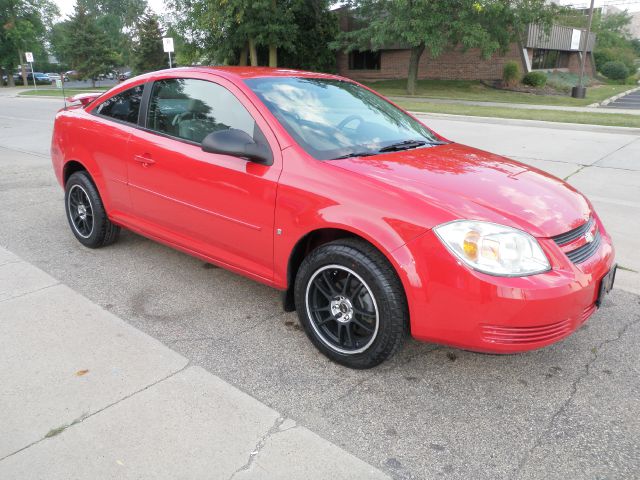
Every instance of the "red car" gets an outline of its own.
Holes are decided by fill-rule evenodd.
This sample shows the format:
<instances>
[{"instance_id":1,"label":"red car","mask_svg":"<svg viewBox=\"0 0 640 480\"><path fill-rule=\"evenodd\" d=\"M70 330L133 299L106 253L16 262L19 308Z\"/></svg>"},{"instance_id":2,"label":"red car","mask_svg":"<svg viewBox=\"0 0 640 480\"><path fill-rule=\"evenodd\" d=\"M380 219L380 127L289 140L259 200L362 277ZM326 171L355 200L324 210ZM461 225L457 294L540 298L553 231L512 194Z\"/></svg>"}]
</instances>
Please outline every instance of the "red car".
<instances>
[{"instance_id":1,"label":"red car","mask_svg":"<svg viewBox=\"0 0 640 480\"><path fill-rule=\"evenodd\" d=\"M356 82L332 75L265 68L194 68L171 69L136 77L97 97L83 97L82 104L57 113L52 143L52 161L57 178L65 190L65 209L73 235L85 246L95 248L113 243L123 227L281 290L286 310L296 309L306 333L317 348L334 361L356 369L375 366L396 352L409 332L415 338L482 352L509 353L539 348L568 336L587 320L611 288L615 273L614 250L609 236L588 200L564 181L517 162L446 140L394 104Z\"/></svg>"}]
</instances>

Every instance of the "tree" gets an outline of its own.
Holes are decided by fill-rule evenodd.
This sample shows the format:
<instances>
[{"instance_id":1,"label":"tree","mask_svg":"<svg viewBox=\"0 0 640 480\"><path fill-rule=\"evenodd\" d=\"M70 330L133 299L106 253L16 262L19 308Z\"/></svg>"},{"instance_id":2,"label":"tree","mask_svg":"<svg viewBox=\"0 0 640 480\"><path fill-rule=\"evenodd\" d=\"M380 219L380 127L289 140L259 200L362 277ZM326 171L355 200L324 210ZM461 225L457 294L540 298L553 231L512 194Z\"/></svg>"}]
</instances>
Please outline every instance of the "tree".
<instances>
[{"instance_id":1,"label":"tree","mask_svg":"<svg viewBox=\"0 0 640 480\"><path fill-rule=\"evenodd\" d=\"M277 53L279 49L293 47L292 38L297 32L290 6L292 0L172 0L170 4L174 18L173 26L186 38L190 38L196 48L202 52L205 59L217 63L232 63L259 65L258 52L260 47L269 48L269 66L277 66Z\"/></svg>"},{"instance_id":2,"label":"tree","mask_svg":"<svg viewBox=\"0 0 640 480\"><path fill-rule=\"evenodd\" d=\"M85 6L89 15L93 16L96 20L99 28L105 33L109 43L108 44L110 49L118 53L118 64L123 65L130 65L132 61L132 54L133 44L132 37L137 24L148 8L147 0L97 0L85 1Z\"/></svg>"},{"instance_id":3,"label":"tree","mask_svg":"<svg viewBox=\"0 0 640 480\"><path fill-rule=\"evenodd\" d=\"M14 85L13 73L16 67L25 63L24 51L32 51L40 58L44 57L45 52L43 41L46 37L48 29L52 24L52 20L58 13L57 7L49 0L0 0L0 66L7 74L9 87ZM23 67L22 73L25 86L27 85L26 72Z\"/></svg>"},{"instance_id":4,"label":"tree","mask_svg":"<svg viewBox=\"0 0 640 480\"><path fill-rule=\"evenodd\" d=\"M407 91L410 95L415 93L420 60L426 49L434 59L448 49L461 48L465 51L477 47L483 58L490 58L495 52L505 52L513 41L521 40L527 24L536 23L549 27L560 7L543 0L350 0L347 4L352 11L357 28L352 31L342 33L336 46L349 50L378 50L389 45L403 45L410 49L410 58L408 69Z\"/></svg>"},{"instance_id":5,"label":"tree","mask_svg":"<svg viewBox=\"0 0 640 480\"><path fill-rule=\"evenodd\" d=\"M331 11L333 0L297 0L291 2L291 10L293 17L293 22L297 28L293 35L291 48L281 48L282 53L279 59L280 65L288 67L316 71L334 72L336 68L336 58L335 53L329 46L335 40L339 32L338 18L335 12Z\"/></svg>"},{"instance_id":6,"label":"tree","mask_svg":"<svg viewBox=\"0 0 640 480\"><path fill-rule=\"evenodd\" d=\"M98 26L96 19L88 13L84 0L78 0L73 16L69 20L67 27L66 45L65 49L68 53L68 60L78 72L79 76L84 79L91 79L94 88L97 76L110 70L115 66L117 59L116 53L110 48L107 36Z\"/></svg>"},{"instance_id":7,"label":"tree","mask_svg":"<svg viewBox=\"0 0 640 480\"><path fill-rule=\"evenodd\" d=\"M162 39L162 34L157 17L150 13L146 13L140 20L137 26L137 40L134 44L132 59L132 66L136 74L166 68L167 64L166 55L163 50Z\"/></svg>"}]
</instances>

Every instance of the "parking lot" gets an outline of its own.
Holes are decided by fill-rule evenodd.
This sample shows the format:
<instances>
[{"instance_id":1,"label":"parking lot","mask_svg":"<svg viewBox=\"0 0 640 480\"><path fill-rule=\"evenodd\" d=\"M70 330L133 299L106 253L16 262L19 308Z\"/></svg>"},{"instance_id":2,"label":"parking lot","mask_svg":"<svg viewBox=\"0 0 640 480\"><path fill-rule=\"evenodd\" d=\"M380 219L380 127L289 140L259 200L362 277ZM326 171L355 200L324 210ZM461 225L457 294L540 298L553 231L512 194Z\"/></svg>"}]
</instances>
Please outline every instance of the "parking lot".
<instances>
[{"instance_id":1,"label":"parking lot","mask_svg":"<svg viewBox=\"0 0 640 480\"><path fill-rule=\"evenodd\" d=\"M331 363L313 348L299 327L295 313L283 313L278 292L126 231L114 246L97 251L83 248L71 234L63 212L63 194L53 175L48 154L53 117L60 101L2 96L0 106L0 245L35 265L103 307L187 357L193 366L198 364L395 478L489 478L635 478L640 470L640 350L640 238L640 136L638 131L436 116L425 116L426 123L448 138L518 159L566 179L590 197L613 237L621 270L614 290L601 309L577 333L560 343L536 352L505 356L482 355L445 347L408 341L405 350L380 367L367 371L352 371Z\"/></svg>"}]
</instances>

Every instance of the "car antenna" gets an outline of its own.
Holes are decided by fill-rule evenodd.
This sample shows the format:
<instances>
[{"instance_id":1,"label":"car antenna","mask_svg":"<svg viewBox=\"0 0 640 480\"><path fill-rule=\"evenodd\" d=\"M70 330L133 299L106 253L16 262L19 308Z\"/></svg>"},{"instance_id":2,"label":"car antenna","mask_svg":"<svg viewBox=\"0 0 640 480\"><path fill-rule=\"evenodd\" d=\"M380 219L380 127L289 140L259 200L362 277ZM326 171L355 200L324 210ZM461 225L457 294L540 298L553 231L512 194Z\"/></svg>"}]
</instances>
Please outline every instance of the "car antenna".
<instances>
[{"instance_id":1,"label":"car antenna","mask_svg":"<svg viewBox=\"0 0 640 480\"><path fill-rule=\"evenodd\" d=\"M68 109L67 108L65 91L64 86L64 73L61 73L60 75L61 85L63 96L64 110Z\"/></svg>"}]
</instances>

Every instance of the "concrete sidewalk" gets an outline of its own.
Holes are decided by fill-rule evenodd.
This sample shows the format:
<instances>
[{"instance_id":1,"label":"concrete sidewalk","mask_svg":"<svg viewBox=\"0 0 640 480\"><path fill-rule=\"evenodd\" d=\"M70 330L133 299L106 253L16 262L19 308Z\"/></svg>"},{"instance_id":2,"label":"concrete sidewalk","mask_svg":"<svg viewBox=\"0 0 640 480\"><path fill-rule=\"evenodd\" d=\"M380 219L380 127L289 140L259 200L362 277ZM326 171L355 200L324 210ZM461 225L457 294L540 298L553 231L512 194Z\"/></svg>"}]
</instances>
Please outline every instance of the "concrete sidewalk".
<instances>
[{"instance_id":1,"label":"concrete sidewalk","mask_svg":"<svg viewBox=\"0 0 640 480\"><path fill-rule=\"evenodd\" d=\"M199 367L190 366L188 360L6 250L0 247L0 428L0 478L33 479L155 478L266 479L277 478L334 479L374 479L387 477L381 472Z\"/></svg>"}]
</instances>

